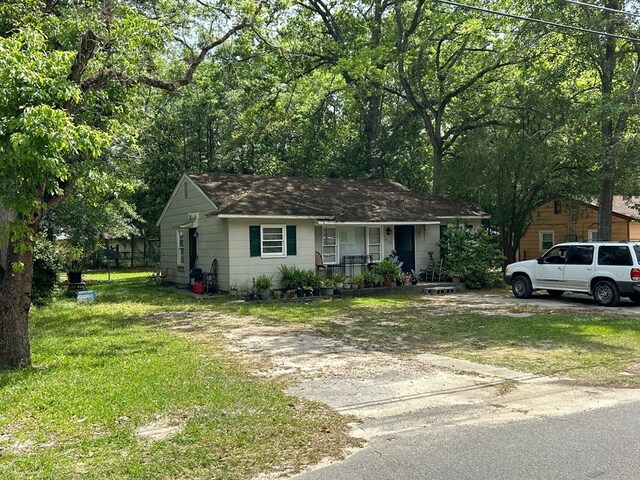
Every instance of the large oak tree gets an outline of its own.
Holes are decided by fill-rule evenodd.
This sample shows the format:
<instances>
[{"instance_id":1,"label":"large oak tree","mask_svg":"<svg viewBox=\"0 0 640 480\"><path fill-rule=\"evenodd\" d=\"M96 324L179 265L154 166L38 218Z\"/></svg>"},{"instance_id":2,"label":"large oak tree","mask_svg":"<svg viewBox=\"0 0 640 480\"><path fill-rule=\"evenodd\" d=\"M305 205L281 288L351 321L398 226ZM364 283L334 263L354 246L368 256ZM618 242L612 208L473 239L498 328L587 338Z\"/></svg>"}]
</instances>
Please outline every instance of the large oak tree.
<instances>
[{"instance_id":1,"label":"large oak tree","mask_svg":"<svg viewBox=\"0 0 640 480\"><path fill-rule=\"evenodd\" d=\"M44 214L58 206L80 181L88 188L100 189L107 183L103 180L116 170L111 162L124 145L123 138L134 138L143 90L153 88L172 93L192 82L196 70L210 52L253 23L258 12L255 2L210 2L90 0L9 0L0 3L0 235L0 367L22 367L31 364L28 327L33 266L32 241Z\"/></svg>"}]
</instances>

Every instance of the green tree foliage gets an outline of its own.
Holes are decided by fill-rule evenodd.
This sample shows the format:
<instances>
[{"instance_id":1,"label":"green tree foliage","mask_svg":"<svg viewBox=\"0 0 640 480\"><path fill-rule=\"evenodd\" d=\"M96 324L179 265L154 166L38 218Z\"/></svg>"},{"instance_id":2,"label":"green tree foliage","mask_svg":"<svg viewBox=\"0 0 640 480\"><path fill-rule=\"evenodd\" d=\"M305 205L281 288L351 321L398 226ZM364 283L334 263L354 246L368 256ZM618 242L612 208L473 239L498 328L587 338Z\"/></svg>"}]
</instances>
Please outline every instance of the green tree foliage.
<instances>
[{"instance_id":1,"label":"green tree foliage","mask_svg":"<svg viewBox=\"0 0 640 480\"><path fill-rule=\"evenodd\" d=\"M173 92L192 82L194 74L209 52L251 24L257 13L253 2L188 3L169 1L158 3L107 0L71 1L8 0L0 3L0 198L2 273L13 267L15 275L2 275L0 282L0 366L24 366L30 363L27 323L33 266L32 245L35 234L44 215L59 206L80 183L86 191L107 191L111 183L104 180L115 174L112 161L127 158L120 154L130 138L135 138L145 91L150 88Z\"/></svg>"},{"instance_id":2,"label":"green tree foliage","mask_svg":"<svg viewBox=\"0 0 640 480\"><path fill-rule=\"evenodd\" d=\"M571 119L579 108L572 105L571 97L575 90L564 84L565 70L571 61L570 56L558 52L554 62L543 55L526 65L519 65L513 68L511 81L495 90L494 101L501 106L494 110L494 116L500 120L494 125L473 131L461 138L454 153L445 164L443 177L447 193L477 205L490 214L492 224L500 233L501 244L508 263L515 261L521 238L531 221L531 212L539 205L553 198L575 192L587 191L592 184L584 173L581 162L571 151ZM553 38L547 38L545 44L550 55L553 51Z\"/></svg>"},{"instance_id":3,"label":"green tree foliage","mask_svg":"<svg viewBox=\"0 0 640 480\"><path fill-rule=\"evenodd\" d=\"M34 272L31 299L34 304L39 305L43 305L49 303L52 299L58 277L58 273L61 267L58 249L55 243L46 239L44 235L39 235L36 239L34 247Z\"/></svg>"},{"instance_id":4,"label":"green tree foliage","mask_svg":"<svg viewBox=\"0 0 640 480\"><path fill-rule=\"evenodd\" d=\"M394 2L395 27L396 80L394 92L407 102L421 121L432 150L433 179L433 193L439 194L443 192L441 176L444 158L463 134L478 128L495 123L492 100L493 90L492 85L505 77L504 70L523 56L517 54L522 45L515 42L516 37L504 34L504 22L492 20L482 21L478 16L462 10L420 0L403 2L398 0Z\"/></svg>"},{"instance_id":5,"label":"green tree foliage","mask_svg":"<svg viewBox=\"0 0 640 480\"><path fill-rule=\"evenodd\" d=\"M583 134L574 140L583 142L583 152L587 152L592 171L597 174L599 186L599 202L598 235L601 240L611 239L611 218L613 195L628 190L629 179L637 180L638 165L638 105L637 98L640 79L640 43L617 37L638 37L637 19L628 15L615 13L615 10L628 11L637 10L637 3L633 1L617 0L602 0L593 6L569 4L547 4L547 13L557 19L609 34L608 36L588 34L577 35L568 33L564 35L564 46L575 55L577 69L566 72L579 77L585 87L576 92L576 100L582 103L583 113L575 119L580 122L575 131L582 130Z\"/></svg>"},{"instance_id":6,"label":"green tree foliage","mask_svg":"<svg viewBox=\"0 0 640 480\"><path fill-rule=\"evenodd\" d=\"M466 228L462 225L457 224L445 230L439 244L444 262L444 272L450 277L460 277L469 289L479 289L496 287L502 285L502 263L504 259L500 252L498 236L489 234L485 229L477 228Z\"/></svg>"}]
</instances>

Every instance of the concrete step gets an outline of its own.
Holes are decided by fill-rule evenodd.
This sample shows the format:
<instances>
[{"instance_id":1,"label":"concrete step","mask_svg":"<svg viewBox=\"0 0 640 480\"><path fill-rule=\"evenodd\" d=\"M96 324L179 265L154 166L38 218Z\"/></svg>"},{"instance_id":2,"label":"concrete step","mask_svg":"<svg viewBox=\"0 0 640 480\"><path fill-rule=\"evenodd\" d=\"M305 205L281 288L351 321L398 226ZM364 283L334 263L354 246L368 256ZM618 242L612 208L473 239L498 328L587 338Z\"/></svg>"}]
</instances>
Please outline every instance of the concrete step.
<instances>
[{"instance_id":1,"label":"concrete step","mask_svg":"<svg viewBox=\"0 0 640 480\"><path fill-rule=\"evenodd\" d=\"M444 295L454 293L456 290L456 288L452 286L432 286L434 287L430 287L424 288L423 293L429 295Z\"/></svg>"}]
</instances>

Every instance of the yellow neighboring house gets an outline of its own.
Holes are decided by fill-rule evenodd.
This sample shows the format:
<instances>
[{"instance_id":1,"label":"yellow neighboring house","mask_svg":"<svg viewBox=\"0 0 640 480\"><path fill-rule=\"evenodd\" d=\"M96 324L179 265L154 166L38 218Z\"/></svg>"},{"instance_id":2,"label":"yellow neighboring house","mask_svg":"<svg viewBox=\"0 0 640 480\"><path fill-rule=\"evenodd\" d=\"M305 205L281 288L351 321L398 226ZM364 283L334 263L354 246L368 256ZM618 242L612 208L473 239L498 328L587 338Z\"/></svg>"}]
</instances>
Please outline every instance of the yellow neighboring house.
<instances>
[{"instance_id":1,"label":"yellow neighboring house","mask_svg":"<svg viewBox=\"0 0 640 480\"><path fill-rule=\"evenodd\" d=\"M521 240L518 255L518 260L533 259L538 257L553 245L568 241L592 241L596 239L598 223L598 209L597 202L590 203L568 198L563 198L547 202L538 207L532 214L530 223ZM640 204L640 197L630 197L615 196L613 202L612 227L612 240L640 240L640 211L634 207Z\"/></svg>"}]
</instances>

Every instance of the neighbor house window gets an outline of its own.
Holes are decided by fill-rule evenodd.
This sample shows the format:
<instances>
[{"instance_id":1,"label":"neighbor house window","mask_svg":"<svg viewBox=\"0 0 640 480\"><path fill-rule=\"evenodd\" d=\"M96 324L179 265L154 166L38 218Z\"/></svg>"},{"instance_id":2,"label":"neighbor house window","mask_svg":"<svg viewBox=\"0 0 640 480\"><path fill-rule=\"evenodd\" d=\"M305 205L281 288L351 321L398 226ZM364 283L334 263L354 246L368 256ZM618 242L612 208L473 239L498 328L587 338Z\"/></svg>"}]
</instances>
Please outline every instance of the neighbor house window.
<instances>
[{"instance_id":1,"label":"neighbor house window","mask_svg":"<svg viewBox=\"0 0 640 480\"><path fill-rule=\"evenodd\" d=\"M553 231L539 231L539 248L542 253L547 250L553 246L555 242L554 240L555 232Z\"/></svg>"},{"instance_id":2,"label":"neighbor house window","mask_svg":"<svg viewBox=\"0 0 640 480\"><path fill-rule=\"evenodd\" d=\"M177 266L183 266L185 261L185 251L184 230L177 230Z\"/></svg>"},{"instance_id":3,"label":"neighbor house window","mask_svg":"<svg viewBox=\"0 0 640 480\"><path fill-rule=\"evenodd\" d=\"M598 235L597 237L598 230L596 229L588 229L588 241L592 242L597 241Z\"/></svg>"},{"instance_id":4,"label":"neighbor house window","mask_svg":"<svg viewBox=\"0 0 640 480\"><path fill-rule=\"evenodd\" d=\"M261 256L266 257L282 257L286 256L286 229L284 225L261 225Z\"/></svg>"},{"instance_id":5,"label":"neighbor house window","mask_svg":"<svg viewBox=\"0 0 640 480\"><path fill-rule=\"evenodd\" d=\"M368 227L367 232L367 253L371 256L371 262L377 262L381 260L382 248L382 231L381 227Z\"/></svg>"},{"instance_id":6,"label":"neighbor house window","mask_svg":"<svg viewBox=\"0 0 640 480\"><path fill-rule=\"evenodd\" d=\"M337 258L338 258L337 243L337 227L323 227L322 232L322 256L324 264L334 264L338 263Z\"/></svg>"},{"instance_id":7,"label":"neighbor house window","mask_svg":"<svg viewBox=\"0 0 640 480\"><path fill-rule=\"evenodd\" d=\"M295 225L257 225L249 227L249 244L251 257L280 257L293 256L297 255L297 230Z\"/></svg>"}]
</instances>

